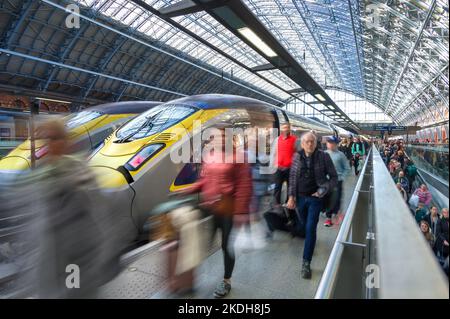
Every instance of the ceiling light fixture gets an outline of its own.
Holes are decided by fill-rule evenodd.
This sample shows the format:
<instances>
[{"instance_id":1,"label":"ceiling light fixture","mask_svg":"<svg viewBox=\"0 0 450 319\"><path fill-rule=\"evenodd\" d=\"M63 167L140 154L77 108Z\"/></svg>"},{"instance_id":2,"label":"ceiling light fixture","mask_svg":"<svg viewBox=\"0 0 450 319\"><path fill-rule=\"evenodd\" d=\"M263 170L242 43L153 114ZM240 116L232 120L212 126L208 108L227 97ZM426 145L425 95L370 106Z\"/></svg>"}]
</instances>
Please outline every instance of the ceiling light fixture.
<instances>
[{"instance_id":1,"label":"ceiling light fixture","mask_svg":"<svg viewBox=\"0 0 450 319\"><path fill-rule=\"evenodd\" d=\"M248 27L244 27L236 30L254 45L263 52L266 56L271 57L276 57L277 55L260 37L249 28Z\"/></svg>"},{"instance_id":2,"label":"ceiling light fixture","mask_svg":"<svg viewBox=\"0 0 450 319\"><path fill-rule=\"evenodd\" d=\"M316 94L314 95L319 101L323 102L327 100L320 94Z\"/></svg>"},{"instance_id":3,"label":"ceiling light fixture","mask_svg":"<svg viewBox=\"0 0 450 319\"><path fill-rule=\"evenodd\" d=\"M38 100L49 101L54 102L67 104L71 104L73 102L58 100L53 99L38 97L35 98Z\"/></svg>"}]
</instances>

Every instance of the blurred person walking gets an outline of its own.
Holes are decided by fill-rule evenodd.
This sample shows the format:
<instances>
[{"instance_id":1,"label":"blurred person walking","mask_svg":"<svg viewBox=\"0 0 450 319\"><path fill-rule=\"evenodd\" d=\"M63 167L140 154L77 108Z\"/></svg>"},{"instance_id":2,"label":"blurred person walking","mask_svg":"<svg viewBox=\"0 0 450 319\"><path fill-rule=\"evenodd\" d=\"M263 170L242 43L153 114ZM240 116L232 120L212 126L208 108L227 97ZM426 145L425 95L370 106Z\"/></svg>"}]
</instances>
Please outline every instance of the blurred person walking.
<instances>
[{"instance_id":1,"label":"blurred person walking","mask_svg":"<svg viewBox=\"0 0 450 319\"><path fill-rule=\"evenodd\" d=\"M326 207L326 215L327 217L324 223L324 226L329 227L333 226L332 220L332 216L338 214L340 209L342 196L343 186L343 182L346 177L351 169L348 162L347 157L340 151L338 149L339 138L335 136L327 138L327 148L326 153L328 153L333 163L337 173L338 177L338 181L335 188L332 190L328 196L330 199L329 203L330 207Z\"/></svg>"},{"instance_id":2,"label":"blurred person walking","mask_svg":"<svg viewBox=\"0 0 450 319\"><path fill-rule=\"evenodd\" d=\"M224 258L224 276L217 286L214 293L214 297L221 298L229 294L231 287L231 279L235 263L234 247L231 238L232 231L234 222L239 218L241 223L247 223L250 203L252 196L252 182L250 166L246 163L237 163L236 147L233 142L233 149L229 152L225 147L226 142L225 127L223 127L210 143L214 146L213 150L205 155L203 159L202 168L199 180L182 193L191 193L200 192L201 205L206 212L213 217L213 230L211 236L211 242L212 242L218 229L221 229L221 246Z\"/></svg>"},{"instance_id":3,"label":"blurred person walking","mask_svg":"<svg viewBox=\"0 0 450 319\"><path fill-rule=\"evenodd\" d=\"M276 153L277 163L277 170L275 174L274 206L277 210L281 210L281 197L282 187L285 182L289 185L289 176L293 158L294 154L296 151L297 138L291 134L291 128L289 123L285 123L281 125L281 129L280 136L278 137Z\"/></svg>"},{"instance_id":4,"label":"blurred person walking","mask_svg":"<svg viewBox=\"0 0 450 319\"><path fill-rule=\"evenodd\" d=\"M119 272L119 252L130 243L120 242L114 219L114 212L106 209L97 187L94 175L82 160L75 155L70 155L72 143L67 133L65 125L59 120L51 120L40 125L36 131L36 136L46 142L47 152L44 165L23 178L19 183L27 183L31 186L23 205L34 215L28 226L29 230L25 234L23 240L30 248L25 257L25 262L31 271L24 273L24 279L35 297L40 298L86 298L95 297L97 288ZM127 229L123 228L119 231L127 234Z\"/></svg>"}]
</instances>

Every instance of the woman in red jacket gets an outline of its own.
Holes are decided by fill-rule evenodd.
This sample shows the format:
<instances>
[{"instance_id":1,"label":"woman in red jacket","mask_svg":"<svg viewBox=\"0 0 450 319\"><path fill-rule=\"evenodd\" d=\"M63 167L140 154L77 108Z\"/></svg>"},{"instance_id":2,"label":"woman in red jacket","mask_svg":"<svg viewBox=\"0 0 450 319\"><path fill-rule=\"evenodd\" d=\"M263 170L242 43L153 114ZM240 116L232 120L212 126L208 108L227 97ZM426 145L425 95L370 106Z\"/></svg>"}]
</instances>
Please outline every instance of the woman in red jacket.
<instances>
[{"instance_id":1,"label":"woman in red jacket","mask_svg":"<svg viewBox=\"0 0 450 319\"><path fill-rule=\"evenodd\" d=\"M231 290L231 278L235 262L234 251L230 236L233 226L235 215L239 215L238 219L248 218L249 206L252 194L252 189L251 170L250 165L246 163L245 152L237 148L233 140L233 146L231 151L227 152L225 148L225 143L226 137L224 128L220 128L215 136L205 147L209 149L209 152L203 151L203 158L202 169L199 180L185 192L189 193L200 192L201 202L201 206L213 216L213 227L212 240L218 228L221 228L222 238L222 243L221 245L224 256L224 279L218 285L213 295L217 298L221 298L226 296Z\"/></svg>"}]
</instances>

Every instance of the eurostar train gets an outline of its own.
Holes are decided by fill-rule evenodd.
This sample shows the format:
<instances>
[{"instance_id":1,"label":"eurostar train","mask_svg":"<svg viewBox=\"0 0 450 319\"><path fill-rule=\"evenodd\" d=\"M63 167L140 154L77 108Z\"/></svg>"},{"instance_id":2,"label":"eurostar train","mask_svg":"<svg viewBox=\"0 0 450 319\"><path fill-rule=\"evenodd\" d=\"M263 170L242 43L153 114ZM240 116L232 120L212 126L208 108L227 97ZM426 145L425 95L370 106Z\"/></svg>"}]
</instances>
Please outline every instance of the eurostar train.
<instances>
[{"instance_id":1,"label":"eurostar train","mask_svg":"<svg viewBox=\"0 0 450 319\"><path fill-rule=\"evenodd\" d=\"M251 128L258 128L258 132L268 132L284 123L289 122L293 133L298 136L307 131L314 131L319 138L337 134L330 126L289 112L258 100L239 96L208 94L182 98L159 105L129 121L107 138L103 146L96 150L88 162L96 173L102 187L106 190L111 190L115 197L119 197L122 204L123 217L128 216L138 232L142 230L143 225L147 219L152 208L166 200L171 192L181 189L193 183L197 179L198 164L190 163L177 163L171 159L171 151L179 146L182 141L193 140L194 126L200 123L202 130L224 123L243 130ZM266 143L266 151L269 155L271 143ZM181 131L185 132L183 136L178 133ZM242 141L247 137L242 136Z\"/></svg>"},{"instance_id":2,"label":"eurostar train","mask_svg":"<svg viewBox=\"0 0 450 319\"><path fill-rule=\"evenodd\" d=\"M338 126L334 125L332 125L333 129L335 129L337 133L337 135L341 138L351 139L352 138L356 135Z\"/></svg>"},{"instance_id":3,"label":"eurostar train","mask_svg":"<svg viewBox=\"0 0 450 319\"><path fill-rule=\"evenodd\" d=\"M162 103L160 102L147 101L131 102L120 102L104 104L89 108L80 112L71 114L64 118L69 134L70 138L73 142L73 152L85 151L90 152L99 146L104 140L108 136L122 124L131 118ZM31 168L31 160L30 141L27 140L14 149L6 156L0 160L0 173L21 173ZM44 141L40 140L35 140L35 150L36 166L39 166L41 159L47 154L47 148Z\"/></svg>"}]
</instances>

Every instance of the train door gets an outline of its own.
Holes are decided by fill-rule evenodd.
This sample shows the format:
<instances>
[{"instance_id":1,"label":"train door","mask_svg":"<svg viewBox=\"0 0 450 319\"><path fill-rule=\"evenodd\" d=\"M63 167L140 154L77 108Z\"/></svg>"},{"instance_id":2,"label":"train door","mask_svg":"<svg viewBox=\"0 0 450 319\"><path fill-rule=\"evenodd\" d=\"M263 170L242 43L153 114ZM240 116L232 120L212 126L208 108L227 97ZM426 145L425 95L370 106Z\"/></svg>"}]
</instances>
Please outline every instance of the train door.
<instances>
[{"instance_id":1,"label":"train door","mask_svg":"<svg viewBox=\"0 0 450 319\"><path fill-rule=\"evenodd\" d=\"M282 110L278 108L276 108L275 111L277 118L278 126L278 130L280 130L282 124L289 123L289 120L285 112L285 111Z\"/></svg>"}]
</instances>

